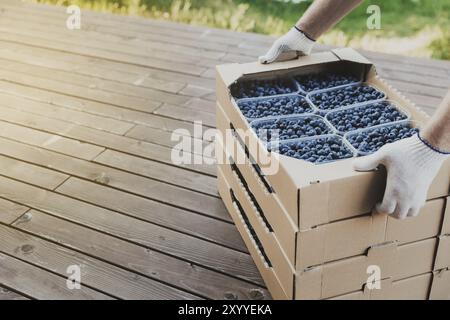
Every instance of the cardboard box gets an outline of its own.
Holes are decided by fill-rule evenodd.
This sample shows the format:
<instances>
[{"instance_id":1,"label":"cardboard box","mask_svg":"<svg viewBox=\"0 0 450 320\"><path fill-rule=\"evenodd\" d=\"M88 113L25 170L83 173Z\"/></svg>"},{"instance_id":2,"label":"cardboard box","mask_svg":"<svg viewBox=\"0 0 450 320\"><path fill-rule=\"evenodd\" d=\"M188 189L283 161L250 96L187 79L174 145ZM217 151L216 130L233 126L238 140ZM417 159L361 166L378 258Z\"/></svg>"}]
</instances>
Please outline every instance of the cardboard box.
<instances>
[{"instance_id":1,"label":"cardboard box","mask_svg":"<svg viewBox=\"0 0 450 320\"><path fill-rule=\"evenodd\" d=\"M331 298L331 300L429 300L450 300L450 272L447 268L443 270L437 271L416 276L400 280L394 281L387 279L381 281L381 290L370 290L366 287L359 291Z\"/></svg>"},{"instance_id":2,"label":"cardboard box","mask_svg":"<svg viewBox=\"0 0 450 320\"><path fill-rule=\"evenodd\" d=\"M311 229L301 230L294 224L287 214L277 194L269 192L251 162L246 156L245 147L241 145L235 137L228 137L228 146L224 146L220 137L216 141L216 155L219 159L217 164L227 176L235 175L240 181L254 206L258 209L258 214L264 218L267 228L274 231L274 236L288 260L295 270L300 271L331 261L348 257L365 254L372 246L388 242L406 243L450 233L450 212L444 222L444 213L446 206L448 211L449 201L444 198L429 200L418 217L401 221L377 212L317 226ZM229 120L219 104L217 114L217 126L220 132L224 133ZM235 161L244 159L247 161Z\"/></svg>"},{"instance_id":3,"label":"cardboard box","mask_svg":"<svg viewBox=\"0 0 450 320\"><path fill-rule=\"evenodd\" d=\"M245 214L242 208L237 205L233 198L234 196L230 191L231 189L228 183L219 169L218 172L218 190L223 201L246 245L269 291L274 299L281 300L292 299L291 295L286 294L271 263L268 260L264 249L259 244L259 239L255 239L255 237L252 233L252 227L244 219Z\"/></svg>"},{"instance_id":4,"label":"cardboard box","mask_svg":"<svg viewBox=\"0 0 450 320\"><path fill-rule=\"evenodd\" d=\"M355 172L352 167L352 158L331 163L316 165L289 157L268 152L254 132L250 130L249 124L238 108L235 100L230 93L230 86L238 80L251 79L260 79L311 73L326 70L345 70L362 75L366 83L373 85L385 92L390 99L408 111L415 122L420 125L428 121L428 116L402 95L378 77L375 68L372 63L352 49L340 49L329 52L324 52L300 58L296 60L266 65L255 63L222 65L217 67L217 100L230 121L226 128L232 128L247 147L251 158L256 160L255 167L264 185L268 186L268 192L276 194L286 213L293 223L301 232L328 223L357 216L371 212L377 202L381 200L385 185L385 173L383 169L373 172ZM444 197L449 195L450 181L450 159L444 165L430 188L428 199ZM280 168L272 173L274 167Z\"/></svg>"},{"instance_id":5,"label":"cardboard box","mask_svg":"<svg viewBox=\"0 0 450 320\"><path fill-rule=\"evenodd\" d=\"M272 229L268 227L266 221L253 201L244 184L233 170L231 165L223 165L218 168L219 190L220 194L245 240L245 236L253 235L254 243L258 243L259 250L253 249L256 245L252 244L249 249L269 288L275 287L277 292L283 292L285 297L289 299L324 299L363 288L368 279L368 267L376 266L381 270L380 278L396 280L435 270L435 252L439 250L443 242L442 239L432 238L416 242L401 245L396 242L390 242L370 247L367 254L340 260L328 263L301 271L295 271L281 247ZM438 253L438 259L444 263L448 260L450 253L444 249ZM244 232L245 228L253 230ZM247 245L252 241L246 240ZM441 248L447 248L446 244Z\"/></svg>"},{"instance_id":6,"label":"cardboard box","mask_svg":"<svg viewBox=\"0 0 450 320\"><path fill-rule=\"evenodd\" d=\"M366 286L361 290L351 293L331 298L331 300L427 300L429 297L429 293L433 285L433 273L429 273L420 275L409 278L396 281L392 281L391 279L385 279L381 281L381 289L375 289L369 290L367 286Z\"/></svg>"},{"instance_id":7,"label":"cardboard box","mask_svg":"<svg viewBox=\"0 0 450 320\"><path fill-rule=\"evenodd\" d=\"M450 300L450 270L447 268L442 270L436 271L433 274L433 282L430 293L429 300Z\"/></svg>"}]
</instances>

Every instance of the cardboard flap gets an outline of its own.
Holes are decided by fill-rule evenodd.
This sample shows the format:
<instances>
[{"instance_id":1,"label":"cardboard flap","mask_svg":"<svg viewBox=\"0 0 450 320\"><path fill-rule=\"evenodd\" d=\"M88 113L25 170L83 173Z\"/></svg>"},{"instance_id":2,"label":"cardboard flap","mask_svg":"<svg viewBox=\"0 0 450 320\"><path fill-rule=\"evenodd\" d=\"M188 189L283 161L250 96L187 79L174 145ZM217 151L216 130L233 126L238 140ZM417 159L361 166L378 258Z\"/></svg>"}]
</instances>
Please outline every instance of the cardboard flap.
<instances>
[{"instance_id":1,"label":"cardboard flap","mask_svg":"<svg viewBox=\"0 0 450 320\"><path fill-rule=\"evenodd\" d=\"M310 56L301 56L294 60L273 63L271 64L261 64L258 62L253 62L242 64L236 64L238 63L221 65L216 67L216 71L220 74L226 86L229 86L241 77L247 75L258 73L272 73L275 71L280 71L308 65L313 65L328 62L334 62L339 61L338 57L330 51L326 51L309 55Z\"/></svg>"},{"instance_id":2,"label":"cardboard flap","mask_svg":"<svg viewBox=\"0 0 450 320\"><path fill-rule=\"evenodd\" d=\"M387 218L386 241L397 241L401 243L406 243L438 236L441 232L443 216L445 209L445 199L440 198L426 202L425 206L421 209L420 214L416 217L411 217L405 220L399 220L389 216Z\"/></svg>"},{"instance_id":3,"label":"cardboard flap","mask_svg":"<svg viewBox=\"0 0 450 320\"><path fill-rule=\"evenodd\" d=\"M316 267L314 268L307 269L299 273L295 280L297 281L296 285L295 300L317 300L322 298L322 290L323 282L322 284L323 272L322 267Z\"/></svg>"},{"instance_id":4,"label":"cardboard flap","mask_svg":"<svg viewBox=\"0 0 450 320\"><path fill-rule=\"evenodd\" d=\"M330 187L329 183L316 183L308 186L300 190L299 197L299 224L300 230L303 230L320 225L321 224L330 222L328 215L329 209L329 191ZM308 212L308 214L302 214L302 212Z\"/></svg>"},{"instance_id":5,"label":"cardboard flap","mask_svg":"<svg viewBox=\"0 0 450 320\"><path fill-rule=\"evenodd\" d=\"M357 51L351 48L338 48L331 51L342 61L347 61L364 64L368 65L372 65L372 64L367 58L362 55Z\"/></svg>"},{"instance_id":6,"label":"cardboard flap","mask_svg":"<svg viewBox=\"0 0 450 320\"><path fill-rule=\"evenodd\" d=\"M386 299L386 297L390 296L390 294L393 290L393 283L391 278L387 278L371 284L365 284L363 288L364 298L368 300ZM378 288L380 289L375 289Z\"/></svg>"},{"instance_id":7,"label":"cardboard flap","mask_svg":"<svg viewBox=\"0 0 450 320\"><path fill-rule=\"evenodd\" d=\"M435 261L434 270L438 270L445 269L450 267L450 235L446 235L444 236L440 236L438 242L438 247Z\"/></svg>"},{"instance_id":8,"label":"cardboard flap","mask_svg":"<svg viewBox=\"0 0 450 320\"><path fill-rule=\"evenodd\" d=\"M367 254L367 265L376 265L382 268L382 278L392 277L394 268L398 263L398 242L386 242L386 243L375 245L369 248ZM383 274L389 276L383 276Z\"/></svg>"},{"instance_id":9,"label":"cardboard flap","mask_svg":"<svg viewBox=\"0 0 450 320\"><path fill-rule=\"evenodd\" d=\"M443 222L441 232L442 235L450 235L450 197L447 197L446 202L446 207L443 219Z\"/></svg>"},{"instance_id":10,"label":"cardboard flap","mask_svg":"<svg viewBox=\"0 0 450 320\"><path fill-rule=\"evenodd\" d=\"M432 300L450 300L450 270L446 269L447 270L442 270L434 272L432 286L429 299Z\"/></svg>"}]
</instances>

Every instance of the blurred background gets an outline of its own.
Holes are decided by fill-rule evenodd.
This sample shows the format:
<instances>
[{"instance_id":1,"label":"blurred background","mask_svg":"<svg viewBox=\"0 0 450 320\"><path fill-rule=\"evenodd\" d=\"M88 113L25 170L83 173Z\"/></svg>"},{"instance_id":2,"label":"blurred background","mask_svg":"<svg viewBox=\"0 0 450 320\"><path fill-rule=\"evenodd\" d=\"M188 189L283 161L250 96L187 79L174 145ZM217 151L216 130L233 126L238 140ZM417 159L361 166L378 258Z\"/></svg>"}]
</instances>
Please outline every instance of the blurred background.
<instances>
[{"instance_id":1,"label":"blurred background","mask_svg":"<svg viewBox=\"0 0 450 320\"><path fill-rule=\"evenodd\" d=\"M450 0L376 0L366 1L332 30L323 36L319 41L328 45L347 46L381 52L420 57L450 60ZM313 0L155 0L28 0L34 2L65 5L74 4L84 8L127 15L136 15L197 25L203 25L246 32L253 32L277 36L287 31L298 19ZM381 30L369 30L365 24L369 16L366 12L368 5L378 5L381 10Z\"/></svg>"}]
</instances>

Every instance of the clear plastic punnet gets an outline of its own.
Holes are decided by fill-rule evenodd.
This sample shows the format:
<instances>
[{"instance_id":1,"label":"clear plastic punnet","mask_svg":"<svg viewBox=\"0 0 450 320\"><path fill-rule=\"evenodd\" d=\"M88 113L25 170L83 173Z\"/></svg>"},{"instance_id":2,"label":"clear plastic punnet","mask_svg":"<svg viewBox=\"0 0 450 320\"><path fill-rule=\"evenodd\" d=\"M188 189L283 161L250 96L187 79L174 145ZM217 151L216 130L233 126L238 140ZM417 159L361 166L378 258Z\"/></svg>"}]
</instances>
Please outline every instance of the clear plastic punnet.
<instances>
[{"instance_id":1,"label":"clear plastic punnet","mask_svg":"<svg viewBox=\"0 0 450 320\"><path fill-rule=\"evenodd\" d=\"M305 97L297 93L292 94L280 95L275 96L258 98L248 98L237 100L236 103L241 112L248 121L251 122L257 120L266 118L283 116L296 115L300 115L312 113L316 113L317 110L307 101ZM260 103L263 108L266 107L262 104L266 103L276 105L281 103L282 104L275 108L280 108L280 111L278 115L268 115L269 112L265 112L265 110L249 111L250 107L249 104L254 103ZM291 107L286 107L287 103L286 100L290 100L295 104ZM288 110L292 108L292 112ZM299 110L303 108L303 111Z\"/></svg>"},{"instance_id":2,"label":"clear plastic punnet","mask_svg":"<svg viewBox=\"0 0 450 320\"><path fill-rule=\"evenodd\" d=\"M310 104L314 106L319 113L323 115L328 113L332 111L339 110L345 107L363 105L365 104L378 102L386 100L386 94L380 89L373 85L369 85L364 83L359 83L361 84L355 85L344 86L337 88L333 88L321 90L307 94L306 98ZM357 101L346 103L340 104L336 106L329 108L324 108L318 105L314 102L315 98L314 97L320 94L328 94L328 93L332 94L346 89L357 88L362 88L364 87L371 88L382 94L381 98L365 101L359 101L359 96Z\"/></svg>"},{"instance_id":3,"label":"clear plastic punnet","mask_svg":"<svg viewBox=\"0 0 450 320\"><path fill-rule=\"evenodd\" d=\"M281 140L286 140L330 134L335 134L335 130L331 124L324 118L315 114L306 114L302 115L296 115L277 117L273 117L252 121L250 124L258 137L265 143ZM310 123L316 120L324 130L320 129L319 133L311 128L310 132L305 130L298 123L298 127L292 122L301 121L304 120ZM286 129L275 129L269 127L278 121L287 123ZM295 138L283 138L287 135Z\"/></svg>"},{"instance_id":4,"label":"clear plastic punnet","mask_svg":"<svg viewBox=\"0 0 450 320\"><path fill-rule=\"evenodd\" d=\"M352 77L351 75L339 74L329 74L321 72L321 73L302 75L293 75L292 77L296 82L298 86L299 92L304 95L310 94L324 90L337 89L349 86L354 86L362 84L362 80L357 80L355 76L355 81L349 81L349 82L338 85L332 86L324 86L323 83L318 85L323 87L306 90L303 87L306 85L297 78L304 77L314 77L318 78L323 77L334 75L335 76L348 77L348 78Z\"/></svg>"},{"instance_id":5,"label":"clear plastic punnet","mask_svg":"<svg viewBox=\"0 0 450 320\"><path fill-rule=\"evenodd\" d=\"M378 125L383 124L387 124L400 121L409 120L410 118L410 113L403 108L399 106L397 102L390 100L386 100L382 101L364 103L357 105L353 105L334 110L326 114L325 118L333 127L339 134L343 135L348 132L372 127ZM333 121L333 116L340 115L347 113L351 113L352 111L366 109L371 107L375 107L379 104L379 111L382 111L391 108L395 109L399 114L403 116L401 119L391 120L387 119L383 122L377 123L373 125L366 125L360 121L359 123L360 127L348 130L340 130L340 126ZM374 123L381 119L381 114L378 119L374 119Z\"/></svg>"},{"instance_id":6,"label":"clear plastic punnet","mask_svg":"<svg viewBox=\"0 0 450 320\"><path fill-rule=\"evenodd\" d=\"M419 131L420 127L418 123L414 121L408 119L405 120L374 126L362 129L355 130L349 132L344 135L344 140L355 149L359 156L365 156L373 153L377 151L384 145L398 141L402 139L402 138L399 139L395 132L396 131L392 132L391 129L398 127L396 126L403 127L410 129L415 129L415 132ZM362 148L361 144L365 142L367 145L367 139L365 139L365 135L370 134L370 132L385 128L386 130L387 141L389 141L378 147L374 150L369 151L365 151L364 149L365 143ZM387 136L391 133L392 137Z\"/></svg>"},{"instance_id":7,"label":"clear plastic punnet","mask_svg":"<svg viewBox=\"0 0 450 320\"><path fill-rule=\"evenodd\" d=\"M266 97L264 98L283 95L299 93L299 87L297 82L291 77L277 77L273 78L262 79L248 80L244 80L240 82L233 83L230 89L231 94L236 101L244 99L261 98ZM266 82L271 82L279 81L286 82L283 86L285 88L281 88L275 89L276 85L273 85L272 88L269 87L262 91L258 87L262 87L257 85ZM246 86L252 89L247 88L247 92L244 97L241 92L238 86ZM290 88L291 92L276 92L281 91L285 90ZM248 91L256 91L256 93L251 93Z\"/></svg>"},{"instance_id":8,"label":"clear plastic punnet","mask_svg":"<svg viewBox=\"0 0 450 320\"><path fill-rule=\"evenodd\" d=\"M267 145L268 151L277 153L315 164L323 164L332 162L357 157L357 151L341 136L334 134L327 134L318 136L272 142ZM310 150L319 144L323 147L318 150L322 150L323 154L322 155ZM331 152L326 151L325 143L330 147ZM295 150L290 155L286 149L291 150ZM302 159L302 156L306 156L309 158ZM337 151L333 150L335 147Z\"/></svg>"}]
</instances>

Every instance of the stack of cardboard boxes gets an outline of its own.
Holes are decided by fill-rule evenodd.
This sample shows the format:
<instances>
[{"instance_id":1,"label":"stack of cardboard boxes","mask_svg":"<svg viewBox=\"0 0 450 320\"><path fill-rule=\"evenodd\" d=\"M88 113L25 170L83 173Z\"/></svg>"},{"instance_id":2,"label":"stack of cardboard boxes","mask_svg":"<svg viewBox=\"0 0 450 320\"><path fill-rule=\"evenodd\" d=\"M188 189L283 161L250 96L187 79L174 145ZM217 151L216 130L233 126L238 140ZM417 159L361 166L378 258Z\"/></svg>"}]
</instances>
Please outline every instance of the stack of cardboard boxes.
<instances>
[{"instance_id":1,"label":"stack of cardboard boxes","mask_svg":"<svg viewBox=\"0 0 450 320\"><path fill-rule=\"evenodd\" d=\"M388 97L406 110L417 125L425 123L428 117L400 94L378 77L372 63L355 51L346 49L323 52L291 61L267 65L255 63L222 65L217 67L217 127L221 135L217 138L218 182L220 195L242 236L274 299L450 299L450 161L446 162L430 188L426 204L418 217L400 221L374 211L374 205L382 199L386 173L383 169L371 172L355 172L352 167L353 158L317 165L268 151L252 130L230 93L230 86L240 81L310 74L329 70L350 72L360 75L363 81L384 91Z\"/></svg>"}]
</instances>

